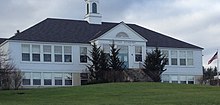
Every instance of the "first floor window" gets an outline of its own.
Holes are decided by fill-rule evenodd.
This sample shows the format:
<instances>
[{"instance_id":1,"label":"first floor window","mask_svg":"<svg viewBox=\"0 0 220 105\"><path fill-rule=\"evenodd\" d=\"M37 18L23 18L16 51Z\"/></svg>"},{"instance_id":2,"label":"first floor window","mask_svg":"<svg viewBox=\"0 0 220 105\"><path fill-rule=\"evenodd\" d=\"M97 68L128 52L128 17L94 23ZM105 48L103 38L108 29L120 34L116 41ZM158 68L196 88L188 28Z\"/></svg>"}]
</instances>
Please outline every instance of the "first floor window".
<instances>
[{"instance_id":1,"label":"first floor window","mask_svg":"<svg viewBox=\"0 0 220 105\"><path fill-rule=\"evenodd\" d=\"M44 73L44 85L52 85L52 74L50 73Z\"/></svg>"},{"instance_id":2,"label":"first floor window","mask_svg":"<svg viewBox=\"0 0 220 105\"><path fill-rule=\"evenodd\" d=\"M40 54L32 54L32 61L40 61Z\"/></svg>"},{"instance_id":3,"label":"first floor window","mask_svg":"<svg viewBox=\"0 0 220 105\"><path fill-rule=\"evenodd\" d=\"M64 78L65 80L65 85L72 85L72 73L65 73L64 77L65 76Z\"/></svg>"},{"instance_id":4,"label":"first floor window","mask_svg":"<svg viewBox=\"0 0 220 105\"><path fill-rule=\"evenodd\" d=\"M135 61L138 62L142 62L142 47L140 46L135 46Z\"/></svg>"},{"instance_id":5,"label":"first floor window","mask_svg":"<svg viewBox=\"0 0 220 105\"><path fill-rule=\"evenodd\" d=\"M33 85L41 85L41 73L33 73Z\"/></svg>"},{"instance_id":6,"label":"first floor window","mask_svg":"<svg viewBox=\"0 0 220 105\"><path fill-rule=\"evenodd\" d=\"M31 85L31 73L24 73L24 76L22 80L22 84L25 85Z\"/></svg>"},{"instance_id":7,"label":"first floor window","mask_svg":"<svg viewBox=\"0 0 220 105\"><path fill-rule=\"evenodd\" d=\"M62 73L55 73L54 76L55 85L62 85Z\"/></svg>"}]
</instances>

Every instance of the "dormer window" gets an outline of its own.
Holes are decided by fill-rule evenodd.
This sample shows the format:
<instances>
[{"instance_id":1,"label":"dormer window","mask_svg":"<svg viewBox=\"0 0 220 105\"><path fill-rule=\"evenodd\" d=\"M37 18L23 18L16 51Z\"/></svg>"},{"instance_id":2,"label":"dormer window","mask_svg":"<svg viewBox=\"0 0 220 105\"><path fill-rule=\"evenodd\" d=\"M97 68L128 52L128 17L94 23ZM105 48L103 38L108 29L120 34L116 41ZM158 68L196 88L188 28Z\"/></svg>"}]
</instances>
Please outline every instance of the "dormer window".
<instances>
[{"instance_id":1,"label":"dormer window","mask_svg":"<svg viewBox=\"0 0 220 105\"><path fill-rule=\"evenodd\" d=\"M97 13L97 4L96 3L92 3L92 13Z\"/></svg>"},{"instance_id":2,"label":"dormer window","mask_svg":"<svg viewBox=\"0 0 220 105\"><path fill-rule=\"evenodd\" d=\"M129 36L124 32L120 32L115 36L118 38L129 38Z\"/></svg>"}]
</instances>

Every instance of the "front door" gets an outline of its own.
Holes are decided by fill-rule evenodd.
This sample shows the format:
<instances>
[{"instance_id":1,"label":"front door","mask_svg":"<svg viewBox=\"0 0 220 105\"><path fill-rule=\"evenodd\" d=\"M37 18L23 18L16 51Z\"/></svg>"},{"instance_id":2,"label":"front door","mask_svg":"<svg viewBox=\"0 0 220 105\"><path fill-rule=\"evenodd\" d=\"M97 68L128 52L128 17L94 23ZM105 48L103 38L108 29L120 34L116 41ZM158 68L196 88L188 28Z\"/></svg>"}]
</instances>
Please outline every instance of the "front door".
<instances>
[{"instance_id":1,"label":"front door","mask_svg":"<svg viewBox=\"0 0 220 105\"><path fill-rule=\"evenodd\" d=\"M123 46L119 45L118 47L120 50L119 51L119 55L118 56L121 61L124 62L124 67L127 68L129 67L128 52L128 46Z\"/></svg>"}]
</instances>

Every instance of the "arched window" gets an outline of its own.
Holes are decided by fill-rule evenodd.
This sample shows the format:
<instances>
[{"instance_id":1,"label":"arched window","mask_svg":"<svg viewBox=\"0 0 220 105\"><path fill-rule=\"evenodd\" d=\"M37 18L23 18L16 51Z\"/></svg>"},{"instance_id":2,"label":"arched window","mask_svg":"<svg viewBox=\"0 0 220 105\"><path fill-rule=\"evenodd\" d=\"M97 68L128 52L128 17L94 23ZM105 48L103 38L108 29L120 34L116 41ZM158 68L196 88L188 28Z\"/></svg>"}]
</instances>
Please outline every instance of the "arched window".
<instances>
[{"instance_id":1,"label":"arched window","mask_svg":"<svg viewBox=\"0 0 220 105\"><path fill-rule=\"evenodd\" d=\"M87 14L89 14L89 4L87 4Z\"/></svg>"},{"instance_id":2,"label":"arched window","mask_svg":"<svg viewBox=\"0 0 220 105\"><path fill-rule=\"evenodd\" d=\"M92 13L97 13L97 4L96 3L92 3Z\"/></svg>"},{"instance_id":3,"label":"arched window","mask_svg":"<svg viewBox=\"0 0 220 105\"><path fill-rule=\"evenodd\" d=\"M124 32L120 32L115 36L118 38L129 38L129 36Z\"/></svg>"}]
</instances>

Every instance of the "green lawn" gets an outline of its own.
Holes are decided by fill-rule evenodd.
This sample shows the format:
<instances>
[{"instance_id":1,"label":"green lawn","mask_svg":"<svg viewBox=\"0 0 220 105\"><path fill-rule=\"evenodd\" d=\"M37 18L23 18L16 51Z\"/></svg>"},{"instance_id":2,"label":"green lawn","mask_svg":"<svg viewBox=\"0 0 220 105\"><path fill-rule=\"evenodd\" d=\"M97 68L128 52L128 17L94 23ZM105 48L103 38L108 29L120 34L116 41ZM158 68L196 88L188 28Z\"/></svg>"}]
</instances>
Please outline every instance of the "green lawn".
<instances>
[{"instance_id":1,"label":"green lawn","mask_svg":"<svg viewBox=\"0 0 220 105\"><path fill-rule=\"evenodd\" d=\"M220 87L216 87L195 85L166 84L158 83L113 83L109 84L101 84L75 87L55 88L39 89L25 90L11 91L13 90L7 91L0 91L0 105L220 105ZM25 94L18 94L23 93Z\"/></svg>"}]
</instances>

